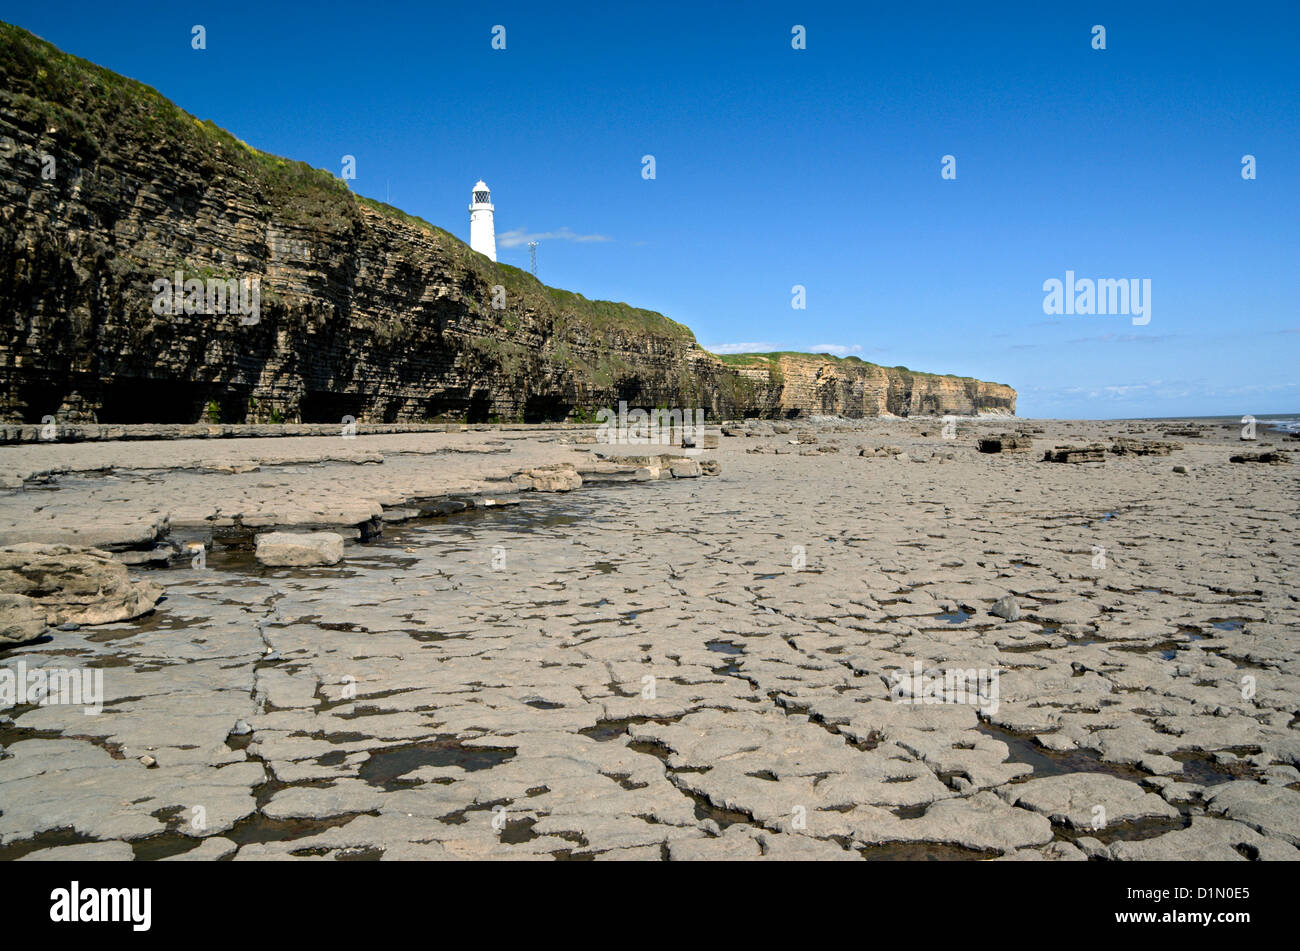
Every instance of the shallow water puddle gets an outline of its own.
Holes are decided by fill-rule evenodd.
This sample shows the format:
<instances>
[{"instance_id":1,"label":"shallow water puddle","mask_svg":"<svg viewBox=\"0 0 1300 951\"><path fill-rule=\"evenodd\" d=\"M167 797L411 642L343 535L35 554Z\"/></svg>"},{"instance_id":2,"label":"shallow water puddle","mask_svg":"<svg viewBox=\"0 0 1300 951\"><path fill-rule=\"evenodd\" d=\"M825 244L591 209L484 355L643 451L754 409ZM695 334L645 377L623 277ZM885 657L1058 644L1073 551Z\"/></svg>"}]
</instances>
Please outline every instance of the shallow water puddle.
<instances>
[{"instance_id":1,"label":"shallow water puddle","mask_svg":"<svg viewBox=\"0 0 1300 951\"><path fill-rule=\"evenodd\" d=\"M250 844L286 841L303 838L345 825L363 813L352 813L320 819L297 818L293 819L272 819L258 812L246 817L223 835L241 847Z\"/></svg>"},{"instance_id":2,"label":"shallow water puddle","mask_svg":"<svg viewBox=\"0 0 1300 951\"><path fill-rule=\"evenodd\" d=\"M721 640L712 640L705 643L706 648L711 651L732 655L739 655L744 653L744 648L729 642Z\"/></svg>"},{"instance_id":3,"label":"shallow water puddle","mask_svg":"<svg viewBox=\"0 0 1300 951\"><path fill-rule=\"evenodd\" d=\"M1090 750L1077 750L1066 752L1058 752L1046 749L1034 742L1032 734L1022 734L981 720L975 729L979 732L1004 743L1009 747L1008 762L1029 764L1034 772L1011 782L1023 782L1031 779L1085 772L1098 772L1136 781L1148 778L1148 774L1130 766L1105 762L1101 760L1098 754Z\"/></svg>"},{"instance_id":4,"label":"shallow water puddle","mask_svg":"<svg viewBox=\"0 0 1300 951\"><path fill-rule=\"evenodd\" d=\"M56 847L93 843L100 840L70 828L62 828L43 831L30 838L12 841L0 847L0 861L13 861L38 850Z\"/></svg>"},{"instance_id":5,"label":"shallow water puddle","mask_svg":"<svg viewBox=\"0 0 1300 951\"><path fill-rule=\"evenodd\" d=\"M1205 786L1214 786L1241 779L1254 779L1259 771L1251 764L1243 760L1229 763L1219 763L1208 753L1197 751L1180 751L1170 754L1172 758L1183 764L1183 776L1187 781Z\"/></svg>"},{"instance_id":6,"label":"shallow water puddle","mask_svg":"<svg viewBox=\"0 0 1300 951\"><path fill-rule=\"evenodd\" d=\"M399 778L423 766L457 766L468 771L490 769L514 757L516 753L515 749L465 746L453 736L434 740L407 744L372 751L370 757L358 770L358 777L372 785L382 786L390 792L410 783Z\"/></svg>"},{"instance_id":7,"label":"shallow water puddle","mask_svg":"<svg viewBox=\"0 0 1300 951\"><path fill-rule=\"evenodd\" d=\"M1179 649L1182 645L1177 641L1167 640L1151 644L1128 644L1118 645L1112 648L1113 650L1141 654L1157 654L1162 660L1171 660L1176 658Z\"/></svg>"},{"instance_id":8,"label":"shallow water puddle","mask_svg":"<svg viewBox=\"0 0 1300 951\"><path fill-rule=\"evenodd\" d=\"M581 735L589 737L599 742L606 742L627 734L628 726L651 722L663 725L668 725L678 722L682 716L664 718L640 717L633 717L610 720L602 719L592 726L577 731ZM634 749L638 744L630 744Z\"/></svg>"},{"instance_id":9,"label":"shallow water puddle","mask_svg":"<svg viewBox=\"0 0 1300 951\"><path fill-rule=\"evenodd\" d=\"M997 857L999 853L979 851L951 844L930 842L916 842L912 843L896 843L860 848L859 853L869 861L975 861L991 859Z\"/></svg>"},{"instance_id":10,"label":"shallow water puddle","mask_svg":"<svg viewBox=\"0 0 1300 951\"><path fill-rule=\"evenodd\" d=\"M1191 816L1187 813L1181 813L1177 818L1147 818L1109 824L1101 829L1089 828L1077 829L1053 825L1056 840L1072 842L1079 837L1091 837L1106 845L1120 841L1140 841L1153 838L1189 827L1191 823Z\"/></svg>"}]
</instances>

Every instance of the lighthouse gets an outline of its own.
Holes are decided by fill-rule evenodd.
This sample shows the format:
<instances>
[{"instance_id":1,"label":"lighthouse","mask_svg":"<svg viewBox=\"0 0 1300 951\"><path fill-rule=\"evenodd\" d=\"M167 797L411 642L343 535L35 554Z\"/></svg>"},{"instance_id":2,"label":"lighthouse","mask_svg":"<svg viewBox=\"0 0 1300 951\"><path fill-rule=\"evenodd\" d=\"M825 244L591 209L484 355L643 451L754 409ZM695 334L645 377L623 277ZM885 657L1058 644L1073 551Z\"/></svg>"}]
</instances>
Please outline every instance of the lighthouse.
<instances>
[{"instance_id":1,"label":"lighthouse","mask_svg":"<svg viewBox=\"0 0 1300 951\"><path fill-rule=\"evenodd\" d=\"M490 191L484 181L480 180L473 187L471 204L469 205L470 217L470 245L473 250L484 254L494 262L497 261L494 225L494 207L490 201Z\"/></svg>"}]
</instances>

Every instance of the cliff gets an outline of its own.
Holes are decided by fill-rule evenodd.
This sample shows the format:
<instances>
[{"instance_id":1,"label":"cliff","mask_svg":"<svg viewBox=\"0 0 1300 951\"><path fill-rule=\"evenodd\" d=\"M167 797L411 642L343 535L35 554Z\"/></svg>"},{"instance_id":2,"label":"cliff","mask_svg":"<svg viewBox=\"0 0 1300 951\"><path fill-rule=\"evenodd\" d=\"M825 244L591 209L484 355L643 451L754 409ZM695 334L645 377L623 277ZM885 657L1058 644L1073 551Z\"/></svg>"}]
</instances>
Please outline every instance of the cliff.
<instances>
[{"instance_id":1,"label":"cliff","mask_svg":"<svg viewBox=\"0 0 1300 951\"><path fill-rule=\"evenodd\" d=\"M912 371L904 367L885 368L853 357L837 358L820 354L789 353L741 354L720 358L753 385L756 405L764 415L792 416L809 414L838 415L853 418L891 414L896 416L1001 414L1014 415L1017 395L1012 387L966 377L946 376Z\"/></svg>"},{"instance_id":2,"label":"cliff","mask_svg":"<svg viewBox=\"0 0 1300 951\"><path fill-rule=\"evenodd\" d=\"M49 414L67 422L336 422L347 415L369 422L500 419L538 421L588 417L597 408L625 400L631 405L705 407L710 417L835 412L856 415L883 413L1014 411L1014 390L971 380L929 376L829 358L721 359L700 349L689 329L657 313L547 287L517 268L491 262L445 231L389 206L358 197L330 173L258 151L210 123L193 118L148 87L66 54L15 26L0 27L0 420L37 422ZM160 308L160 281L200 282L196 305ZM201 293L213 287L257 291L253 314Z\"/></svg>"}]
</instances>

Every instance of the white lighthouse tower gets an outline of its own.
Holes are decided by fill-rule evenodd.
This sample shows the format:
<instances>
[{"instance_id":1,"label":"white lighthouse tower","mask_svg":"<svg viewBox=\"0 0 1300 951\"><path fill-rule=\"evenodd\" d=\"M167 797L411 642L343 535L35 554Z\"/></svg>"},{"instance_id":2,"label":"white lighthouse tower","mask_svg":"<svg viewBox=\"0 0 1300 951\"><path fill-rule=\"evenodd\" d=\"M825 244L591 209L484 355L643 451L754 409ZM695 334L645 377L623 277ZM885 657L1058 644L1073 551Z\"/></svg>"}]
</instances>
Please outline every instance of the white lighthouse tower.
<instances>
[{"instance_id":1,"label":"white lighthouse tower","mask_svg":"<svg viewBox=\"0 0 1300 951\"><path fill-rule=\"evenodd\" d=\"M497 262L494 225L494 207L490 201L490 191L484 181L480 180L473 187L472 202L469 206L470 216L470 245L473 250L484 254L490 258L493 262Z\"/></svg>"}]
</instances>

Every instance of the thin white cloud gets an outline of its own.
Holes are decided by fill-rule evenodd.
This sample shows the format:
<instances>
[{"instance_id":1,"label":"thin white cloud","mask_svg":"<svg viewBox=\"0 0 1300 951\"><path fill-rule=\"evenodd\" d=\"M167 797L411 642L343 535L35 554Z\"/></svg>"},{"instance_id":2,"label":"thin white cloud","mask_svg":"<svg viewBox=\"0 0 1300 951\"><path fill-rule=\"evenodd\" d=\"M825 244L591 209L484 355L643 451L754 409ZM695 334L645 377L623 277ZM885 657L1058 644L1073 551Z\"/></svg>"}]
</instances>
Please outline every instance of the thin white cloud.
<instances>
[{"instance_id":1,"label":"thin white cloud","mask_svg":"<svg viewBox=\"0 0 1300 951\"><path fill-rule=\"evenodd\" d=\"M864 348L860 345L819 344L811 348L811 352L816 353L823 353L841 357L862 352Z\"/></svg>"},{"instance_id":2,"label":"thin white cloud","mask_svg":"<svg viewBox=\"0 0 1300 951\"><path fill-rule=\"evenodd\" d=\"M497 236L497 242L500 247L511 248L524 245L531 241L571 241L581 243L613 241L611 237L598 234L584 235L575 233L567 227L563 227L557 231L532 233L522 228L504 232Z\"/></svg>"}]
</instances>

